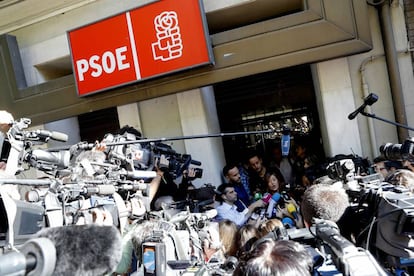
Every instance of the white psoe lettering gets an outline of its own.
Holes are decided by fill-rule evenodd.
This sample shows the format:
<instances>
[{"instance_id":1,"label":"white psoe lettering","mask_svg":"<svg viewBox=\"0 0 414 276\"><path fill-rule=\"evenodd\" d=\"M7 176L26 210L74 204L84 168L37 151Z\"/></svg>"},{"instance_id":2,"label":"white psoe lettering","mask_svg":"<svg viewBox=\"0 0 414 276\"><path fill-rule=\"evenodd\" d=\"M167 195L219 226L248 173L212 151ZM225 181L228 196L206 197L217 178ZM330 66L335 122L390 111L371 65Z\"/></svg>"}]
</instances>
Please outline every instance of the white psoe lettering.
<instances>
[{"instance_id":1,"label":"white psoe lettering","mask_svg":"<svg viewBox=\"0 0 414 276\"><path fill-rule=\"evenodd\" d=\"M117 70L119 71L130 68L130 63L126 62L126 55L127 47L123 46L115 49L115 53L107 51L102 54L102 57L98 55L92 55L89 60L85 59L80 59L76 61L76 65L78 74L79 81L84 81L85 75L89 73L92 77L100 77L103 72L110 74Z\"/></svg>"}]
</instances>

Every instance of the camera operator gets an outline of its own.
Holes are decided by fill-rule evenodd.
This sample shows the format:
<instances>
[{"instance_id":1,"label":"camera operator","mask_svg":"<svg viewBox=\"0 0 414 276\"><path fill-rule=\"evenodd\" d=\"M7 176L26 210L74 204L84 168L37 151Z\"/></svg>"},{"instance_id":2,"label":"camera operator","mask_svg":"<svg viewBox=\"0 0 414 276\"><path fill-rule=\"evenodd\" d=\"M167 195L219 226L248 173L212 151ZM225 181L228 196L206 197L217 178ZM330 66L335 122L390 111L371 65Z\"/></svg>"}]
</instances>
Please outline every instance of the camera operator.
<instances>
[{"instance_id":1,"label":"camera operator","mask_svg":"<svg viewBox=\"0 0 414 276\"><path fill-rule=\"evenodd\" d=\"M331 221L335 223L339 221L342 216L349 205L349 200L345 190L341 188L335 186L323 184L317 184L310 186L305 192L301 204L301 208L304 222L305 226L310 227L314 218L322 219Z\"/></svg>"}]
</instances>

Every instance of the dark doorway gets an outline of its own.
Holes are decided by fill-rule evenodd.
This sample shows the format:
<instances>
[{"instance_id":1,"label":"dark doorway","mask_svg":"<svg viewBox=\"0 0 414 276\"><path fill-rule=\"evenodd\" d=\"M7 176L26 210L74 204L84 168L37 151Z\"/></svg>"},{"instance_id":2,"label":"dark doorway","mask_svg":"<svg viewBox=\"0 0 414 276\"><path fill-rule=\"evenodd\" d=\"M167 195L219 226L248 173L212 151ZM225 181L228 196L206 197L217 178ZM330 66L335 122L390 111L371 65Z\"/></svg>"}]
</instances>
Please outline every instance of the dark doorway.
<instances>
[{"instance_id":1,"label":"dark doorway","mask_svg":"<svg viewBox=\"0 0 414 276\"><path fill-rule=\"evenodd\" d=\"M115 133L120 129L118 115L116 107L112 107L114 108L110 108L96 111L79 115L78 114L78 119L80 131L80 135L81 141L94 142L99 141L103 138L105 134L110 133Z\"/></svg>"},{"instance_id":2,"label":"dark doorway","mask_svg":"<svg viewBox=\"0 0 414 276\"><path fill-rule=\"evenodd\" d=\"M264 134L232 136L227 136L223 138L226 162L241 160L243 152L247 149L257 150L265 159L270 146L280 141L282 127L288 127L292 138L291 146L296 138L304 137L312 146L316 154L324 156L321 141L320 126L310 65L301 65L232 80L216 84L214 88L219 119L222 132L248 131L259 131L272 128L276 130L270 134Z\"/></svg>"}]
</instances>

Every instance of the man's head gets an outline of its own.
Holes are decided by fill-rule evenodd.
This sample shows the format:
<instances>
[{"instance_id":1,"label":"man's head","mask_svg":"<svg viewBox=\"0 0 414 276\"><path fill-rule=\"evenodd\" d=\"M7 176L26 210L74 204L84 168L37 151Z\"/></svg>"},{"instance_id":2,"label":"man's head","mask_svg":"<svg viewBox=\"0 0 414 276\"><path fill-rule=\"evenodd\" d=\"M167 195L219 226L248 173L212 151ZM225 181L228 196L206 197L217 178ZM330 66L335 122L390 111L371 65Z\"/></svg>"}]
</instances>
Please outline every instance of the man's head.
<instances>
[{"instance_id":1,"label":"man's head","mask_svg":"<svg viewBox=\"0 0 414 276\"><path fill-rule=\"evenodd\" d=\"M259 275L264 276L301 275L311 275L311 271L313 266L312 257L305 247L296 241L284 240L276 241L272 239L263 239L265 240L260 240L254 244L252 249L242 256L240 262L233 275Z\"/></svg>"},{"instance_id":2,"label":"man's head","mask_svg":"<svg viewBox=\"0 0 414 276\"><path fill-rule=\"evenodd\" d=\"M4 110L0 110L0 132L7 133L7 132L10 128L14 121L14 119L12 115L8 112Z\"/></svg>"},{"instance_id":3,"label":"man's head","mask_svg":"<svg viewBox=\"0 0 414 276\"><path fill-rule=\"evenodd\" d=\"M332 185L321 184L317 184L309 187L304 193L301 205L301 209L305 225L310 226L313 218L317 218L337 222L341 217L349 205L349 200L345 190Z\"/></svg>"},{"instance_id":4,"label":"man's head","mask_svg":"<svg viewBox=\"0 0 414 276\"><path fill-rule=\"evenodd\" d=\"M223 183L225 184L221 184L217 189L218 192L220 196L221 201L231 204L232 204L237 201L237 193L235 190L233 185L229 183Z\"/></svg>"},{"instance_id":5,"label":"man's head","mask_svg":"<svg viewBox=\"0 0 414 276\"><path fill-rule=\"evenodd\" d=\"M223 174L224 176L228 182L237 184L241 182L241 180L239 170L235 164L227 164L223 169Z\"/></svg>"},{"instance_id":6,"label":"man's head","mask_svg":"<svg viewBox=\"0 0 414 276\"><path fill-rule=\"evenodd\" d=\"M385 180L385 181L390 183L396 186L402 186L408 189L409 191L410 192L414 194L414 172L411 171L406 169L399 169L394 172L390 173Z\"/></svg>"},{"instance_id":7,"label":"man's head","mask_svg":"<svg viewBox=\"0 0 414 276\"><path fill-rule=\"evenodd\" d=\"M379 156L375 158L374 157L373 163L374 163L373 167L376 173L378 173L382 178L383 180L388 174L388 170L386 167L386 163L385 165L386 160L384 157L380 156Z\"/></svg>"},{"instance_id":8,"label":"man's head","mask_svg":"<svg viewBox=\"0 0 414 276\"><path fill-rule=\"evenodd\" d=\"M263 164L262 158L258 155L256 154L251 154L248 159L249 164L250 168L254 170L255 172L260 174L264 169Z\"/></svg>"}]
</instances>

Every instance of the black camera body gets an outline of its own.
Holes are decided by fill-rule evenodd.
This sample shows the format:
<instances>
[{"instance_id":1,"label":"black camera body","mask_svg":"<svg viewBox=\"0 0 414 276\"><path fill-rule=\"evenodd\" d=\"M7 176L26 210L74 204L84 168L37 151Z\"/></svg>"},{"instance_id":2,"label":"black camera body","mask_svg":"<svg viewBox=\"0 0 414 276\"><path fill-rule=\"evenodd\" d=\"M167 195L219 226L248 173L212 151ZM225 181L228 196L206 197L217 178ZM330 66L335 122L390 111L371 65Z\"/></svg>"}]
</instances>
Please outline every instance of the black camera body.
<instances>
[{"instance_id":1,"label":"black camera body","mask_svg":"<svg viewBox=\"0 0 414 276\"><path fill-rule=\"evenodd\" d=\"M414 161L414 138L408 138L401 144L399 144L387 143L381 146L380 149L381 154L385 157L385 159L392 161L396 161L407 160Z\"/></svg>"}]
</instances>

